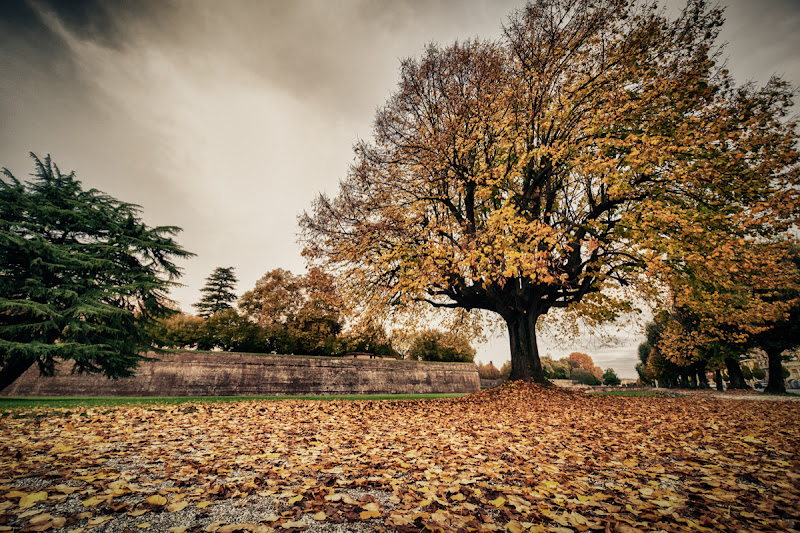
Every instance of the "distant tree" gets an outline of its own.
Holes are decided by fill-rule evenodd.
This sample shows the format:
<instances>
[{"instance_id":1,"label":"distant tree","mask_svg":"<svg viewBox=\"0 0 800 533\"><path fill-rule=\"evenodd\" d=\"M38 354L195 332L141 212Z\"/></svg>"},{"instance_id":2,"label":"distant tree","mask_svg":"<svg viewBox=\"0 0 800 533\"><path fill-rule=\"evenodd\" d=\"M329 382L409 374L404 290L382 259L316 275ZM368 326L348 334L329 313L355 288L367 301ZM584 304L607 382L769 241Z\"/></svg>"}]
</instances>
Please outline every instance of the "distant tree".
<instances>
[{"instance_id":1,"label":"distant tree","mask_svg":"<svg viewBox=\"0 0 800 533\"><path fill-rule=\"evenodd\" d=\"M298 352L313 355L332 355L336 350L336 338L342 329L342 302L336 293L332 277L318 268L311 268L307 274L300 278L300 285L303 296L303 301L295 316L290 318L287 324L292 333L298 339Z\"/></svg>"},{"instance_id":2,"label":"distant tree","mask_svg":"<svg viewBox=\"0 0 800 533\"><path fill-rule=\"evenodd\" d=\"M332 277L318 268L311 268L305 276L298 276L287 270L277 269L268 272L257 281L254 289L246 292L238 302L244 316L268 330L268 337L273 338L292 339L291 343L283 342L284 349L291 347L291 353L300 353L314 355L332 355L343 350L342 343L337 341L337 335L342 331L342 303L336 293Z\"/></svg>"},{"instance_id":3,"label":"distant tree","mask_svg":"<svg viewBox=\"0 0 800 533\"><path fill-rule=\"evenodd\" d=\"M603 380L603 384L607 386L616 386L620 385L621 381L620 379L612 368L608 368L603 374L602 378Z\"/></svg>"},{"instance_id":4,"label":"distant tree","mask_svg":"<svg viewBox=\"0 0 800 533\"><path fill-rule=\"evenodd\" d=\"M567 363L573 368L580 368L585 370L593 374L595 366L593 360L588 354L579 352L572 352L566 359Z\"/></svg>"},{"instance_id":5,"label":"distant tree","mask_svg":"<svg viewBox=\"0 0 800 533\"><path fill-rule=\"evenodd\" d=\"M260 325L239 314L233 309L225 309L214 314L205 320L199 342L198 347L205 350L217 348L226 351L261 353L268 353L274 351L285 353L293 353L287 349L287 339L281 335L282 330L278 327L274 330Z\"/></svg>"},{"instance_id":6,"label":"distant tree","mask_svg":"<svg viewBox=\"0 0 800 533\"><path fill-rule=\"evenodd\" d=\"M238 304L244 315L263 326L280 325L287 326L295 320L304 303L303 284L301 277L295 275L290 271L278 268L268 272L256 282L255 288L244 293L240 299Z\"/></svg>"},{"instance_id":7,"label":"distant tree","mask_svg":"<svg viewBox=\"0 0 800 533\"><path fill-rule=\"evenodd\" d=\"M234 267L217 267L207 279L205 285L201 290L202 296L200 300L193 305L198 311L199 316L206 318L220 311L233 308L232 304L236 302L238 298L234 291L236 285L238 281L234 273Z\"/></svg>"},{"instance_id":8,"label":"distant tree","mask_svg":"<svg viewBox=\"0 0 800 533\"><path fill-rule=\"evenodd\" d=\"M200 317L183 313L176 313L175 315L161 319L154 324L151 328L151 333L159 346L173 348L187 348L196 347L203 337L205 333L205 321Z\"/></svg>"},{"instance_id":9,"label":"distant tree","mask_svg":"<svg viewBox=\"0 0 800 533\"><path fill-rule=\"evenodd\" d=\"M0 366L0 389L9 385L32 365L37 364L42 375L52 374L57 360L71 360L78 372L101 372L110 377L130 376L143 357L141 353L151 348L153 339L148 327L156 320L173 313L167 294L181 273L174 261L191 255L172 239L181 229L176 227L148 227L139 217L141 207L120 201L95 189L84 190L74 173L63 174L48 156L43 161L31 153L36 168L33 180L24 184L3 168L4 179L0 178Z\"/></svg>"},{"instance_id":10,"label":"distant tree","mask_svg":"<svg viewBox=\"0 0 800 533\"><path fill-rule=\"evenodd\" d=\"M390 339L383 327L372 323L361 323L357 329L349 331L340 337L341 353L354 352L360 352L383 356L396 357L398 354L393 347Z\"/></svg>"},{"instance_id":11,"label":"distant tree","mask_svg":"<svg viewBox=\"0 0 800 533\"><path fill-rule=\"evenodd\" d=\"M487 364L478 364L478 372L481 379L490 380L497 380L502 379L502 375L500 370L495 367L491 361Z\"/></svg>"},{"instance_id":12,"label":"distant tree","mask_svg":"<svg viewBox=\"0 0 800 533\"><path fill-rule=\"evenodd\" d=\"M507 381L510 379L511 369L511 362L510 360L505 362L502 366L500 370L501 374L503 380Z\"/></svg>"},{"instance_id":13,"label":"distant tree","mask_svg":"<svg viewBox=\"0 0 800 533\"><path fill-rule=\"evenodd\" d=\"M558 360L554 360L549 355L542 358L543 371L544 370L546 379L569 379L573 367L568 363L566 358L562 358Z\"/></svg>"},{"instance_id":14,"label":"distant tree","mask_svg":"<svg viewBox=\"0 0 800 533\"><path fill-rule=\"evenodd\" d=\"M433 361L472 362L476 354L476 350L471 345L468 339L462 335L433 329L429 329L420 333L414 341L409 352L411 358L416 360Z\"/></svg>"},{"instance_id":15,"label":"distant tree","mask_svg":"<svg viewBox=\"0 0 800 533\"><path fill-rule=\"evenodd\" d=\"M586 385L596 386L601 384L601 380L596 377L593 372L586 370L582 368L576 368L571 372L571 377L572 381L578 383Z\"/></svg>"}]
</instances>

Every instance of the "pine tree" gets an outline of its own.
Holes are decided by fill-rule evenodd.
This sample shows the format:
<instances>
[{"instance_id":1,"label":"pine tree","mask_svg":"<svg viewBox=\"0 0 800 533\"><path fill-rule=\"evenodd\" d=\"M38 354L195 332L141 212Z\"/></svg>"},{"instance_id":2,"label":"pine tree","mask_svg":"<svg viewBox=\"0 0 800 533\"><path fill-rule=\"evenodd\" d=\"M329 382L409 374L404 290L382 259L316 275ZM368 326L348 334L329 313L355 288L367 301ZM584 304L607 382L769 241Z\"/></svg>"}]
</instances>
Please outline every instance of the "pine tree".
<instances>
[{"instance_id":1,"label":"pine tree","mask_svg":"<svg viewBox=\"0 0 800 533\"><path fill-rule=\"evenodd\" d=\"M198 310L198 314L202 317L208 318L221 310L232 309L231 303L236 301L237 297L234 291L235 286L238 281L234 273L234 267L217 267L207 279L205 286L201 289L202 297L194 306Z\"/></svg>"},{"instance_id":2,"label":"pine tree","mask_svg":"<svg viewBox=\"0 0 800 533\"><path fill-rule=\"evenodd\" d=\"M36 363L43 374L52 374L57 359L74 361L76 372L102 372L110 377L124 377L132 374L144 351L150 348L153 340L147 328L155 320L173 313L167 293L181 273L173 259L192 256L171 238L181 230L176 227L147 227L139 217L140 206L120 201L95 189L83 190L74 173L62 174L49 156L42 161L32 153L36 169L33 180L24 184L3 168L4 179L0 178L0 391Z\"/></svg>"}]
</instances>

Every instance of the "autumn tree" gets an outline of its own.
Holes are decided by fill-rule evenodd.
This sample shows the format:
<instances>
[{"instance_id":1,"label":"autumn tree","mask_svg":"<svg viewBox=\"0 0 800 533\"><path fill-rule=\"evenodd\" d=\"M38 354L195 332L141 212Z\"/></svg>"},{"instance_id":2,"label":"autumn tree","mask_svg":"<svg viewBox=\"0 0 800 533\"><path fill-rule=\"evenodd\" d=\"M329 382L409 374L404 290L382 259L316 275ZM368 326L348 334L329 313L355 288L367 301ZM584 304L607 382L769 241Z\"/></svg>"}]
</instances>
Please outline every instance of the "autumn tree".
<instances>
[{"instance_id":1,"label":"autumn tree","mask_svg":"<svg viewBox=\"0 0 800 533\"><path fill-rule=\"evenodd\" d=\"M774 117L788 108L790 89L776 80L763 90L737 87L716 61L714 42L723 20L721 11L700 0L690 0L677 19L668 19L657 7L635 0L536 0L510 16L501 42L468 41L441 48L431 44L421 58L403 61L397 90L377 113L373 140L356 145L356 160L334 199L321 195L301 218L306 256L336 271L346 297L368 314L418 312L422 301L436 308L491 311L501 317L509 331L513 378L545 382L536 339L536 324L553 308L565 308L595 323L612 320L631 308L630 300L617 288L647 290L650 285L638 283L663 260L680 262L684 249L700 237L714 242L716 234L730 235L732 226L789 214L795 203L785 192L796 176L783 172L791 161L776 156L795 135ZM775 147L758 145L764 156L751 156L753 144L772 136ZM782 231L778 225L766 223L761 234Z\"/></svg>"},{"instance_id":2,"label":"autumn tree","mask_svg":"<svg viewBox=\"0 0 800 533\"><path fill-rule=\"evenodd\" d=\"M726 365L732 388L749 388L738 362L740 355L753 348L763 348L768 354L771 378L769 392L785 392L785 387L781 373L781 354L784 350L796 347L798 343L796 320L800 306L800 270L798 266L797 251L791 241L753 242L743 239L724 249L717 242L715 252L719 258L715 263L685 261L681 275L673 278L674 308L659 341L659 350L674 361L686 357L700 362L722 357Z\"/></svg>"},{"instance_id":3,"label":"autumn tree","mask_svg":"<svg viewBox=\"0 0 800 533\"><path fill-rule=\"evenodd\" d=\"M202 295L199 301L193 305L197 309L199 316L206 318L220 311L233 308L232 304L236 302L238 298L234 291L237 281L234 271L234 267L217 267L208 277L204 286L201 290Z\"/></svg>"},{"instance_id":4,"label":"autumn tree","mask_svg":"<svg viewBox=\"0 0 800 533\"><path fill-rule=\"evenodd\" d=\"M785 265L793 275L790 283L783 285L768 295L770 303L782 304L783 313L770 322L762 323L762 329L749 340L750 344L766 351L768 358L769 377L766 392L778 394L785 393L786 389L782 364L782 354L788 350L796 349L800 344L800 249L796 246L790 251L791 263ZM759 380L763 378L763 370L757 367L761 371Z\"/></svg>"},{"instance_id":5,"label":"autumn tree","mask_svg":"<svg viewBox=\"0 0 800 533\"><path fill-rule=\"evenodd\" d=\"M287 325L295 319L303 304L304 296L302 290L302 282L301 278L286 270L278 268L270 271L257 281L253 290L245 292L239 300L238 305L242 312L261 326L280 325Z\"/></svg>"},{"instance_id":6,"label":"autumn tree","mask_svg":"<svg viewBox=\"0 0 800 533\"><path fill-rule=\"evenodd\" d=\"M705 374L708 367L718 370L717 384L719 388L722 384L721 371L722 366L726 366L732 378L732 388L746 388L744 378L738 379L741 374L738 355L729 344L721 342L712 342L702 345L689 346L682 344L676 347L675 342L675 327L687 332L692 327L687 325L687 319L684 313L672 313L662 310L655 315L654 320L645 326L646 340L638 346L638 354L640 362L635 366L642 382L650 384L656 383L662 387L671 388L676 387L707 386Z\"/></svg>"},{"instance_id":7,"label":"autumn tree","mask_svg":"<svg viewBox=\"0 0 800 533\"><path fill-rule=\"evenodd\" d=\"M593 373L595 366L592 358L588 354L580 352L572 352L567 356L566 360L571 367L576 368L581 368L589 372Z\"/></svg>"},{"instance_id":8,"label":"autumn tree","mask_svg":"<svg viewBox=\"0 0 800 533\"><path fill-rule=\"evenodd\" d=\"M174 227L149 227L140 219L140 206L123 202L94 189L85 190L73 172L64 175L48 156L42 160L31 154L35 164L35 175L29 183L20 182L7 169L3 169L4 179L0 179L0 365L0 390L7 386L35 363L44 375L52 374L57 360L72 360L76 371L101 372L110 377L130 376L154 340L148 329L154 320L172 313L167 293L181 273L174 260L190 256L173 238L181 229Z\"/></svg>"},{"instance_id":9,"label":"autumn tree","mask_svg":"<svg viewBox=\"0 0 800 533\"><path fill-rule=\"evenodd\" d=\"M500 370L495 367L491 361L487 364L478 364L478 371L480 379L491 380L498 380L502 379L502 375Z\"/></svg>"},{"instance_id":10,"label":"autumn tree","mask_svg":"<svg viewBox=\"0 0 800 533\"><path fill-rule=\"evenodd\" d=\"M292 353L302 353L314 355L330 355L337 351L336 337L342 330L342 315L343 305L335 290L332 277L318 268L311 268L305 276L299 276L283 269L275 269L268 272L257 281L254 289L245 293L239 301L239 307L245 317L267 330L267 338L282 339L278 344Z\"/></svg>"}]
</instances>

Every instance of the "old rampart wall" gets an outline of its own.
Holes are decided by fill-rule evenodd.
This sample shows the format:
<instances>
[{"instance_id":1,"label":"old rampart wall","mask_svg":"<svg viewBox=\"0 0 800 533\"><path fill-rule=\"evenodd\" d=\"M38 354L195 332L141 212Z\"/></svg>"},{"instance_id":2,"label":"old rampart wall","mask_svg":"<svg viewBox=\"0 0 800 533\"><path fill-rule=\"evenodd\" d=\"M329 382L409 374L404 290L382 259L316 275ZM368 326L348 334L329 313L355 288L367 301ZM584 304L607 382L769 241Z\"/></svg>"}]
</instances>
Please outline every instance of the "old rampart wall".
<instances>
[{"instance_id":1,"label":"old rampart wall","mask_svg":"<svg viewBox=\"0 0 800 533\"><path fill-rule=\"evenodd\" d=\"M98 375L72 374L70 362L59 363L55 377L41 377L35 365L10 386L0 392L0 396L234 396L370 394L469 393L480 389L477 367L470 363L434 363L385 359L360 359L192 352L148 354L156 360L142 361L134 377L114 380Z\"/></svg>"}]
</instances>

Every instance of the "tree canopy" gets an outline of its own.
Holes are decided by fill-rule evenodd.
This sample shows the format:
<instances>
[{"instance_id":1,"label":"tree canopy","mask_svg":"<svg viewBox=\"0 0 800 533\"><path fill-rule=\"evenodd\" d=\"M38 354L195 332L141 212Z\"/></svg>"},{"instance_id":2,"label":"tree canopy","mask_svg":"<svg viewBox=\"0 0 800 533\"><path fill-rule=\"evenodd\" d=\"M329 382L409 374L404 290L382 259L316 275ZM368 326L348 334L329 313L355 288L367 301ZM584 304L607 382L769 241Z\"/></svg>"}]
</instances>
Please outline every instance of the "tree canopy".
<instances>
[{"instance_id":1,"label":"tree canopy","mask_svg":"<svg viewBox=\"0 0 800 533\"><path fill-rule=\"evenodd\" d=\"M763 88L736 85L719 61L715 41L723 21L722 11L701 0L691 0L674 20L656 5L638 0L535 0L510 16L500 42L472 40L443 47L430 44L421 58L403 60L398 88L377 112L373 140L356 144L356 159L335 198L320 195L301 220L307 256L337 273L345 296L366 314L419 313L421 301L438 308L491 311L504 319L509 331L513 379L545 381L536 339L538 319L554 308L564 308L594 322L613 320L633 307L623 290L653 291L661 285L645 281L645 275L665 276L665 269L675 272L701 255L713 262L741 239L768 239L787 231L797 216L796 128L784 119L792 105L790 86L775 78Z\"/></svg>"},{"instance_id":2,"label":"tree canopy","mask_svg":"<svg viewBox=\"0 0 800 533\"><path fill-rule=\"evenodd\" d=\"M477 351L472 347L468 338L453 332L446 332L436 329L428 329L417 334L412 343L408 354L411 359L426 361L453 362L473 362Z\"/></svg>"},{"instance_id":3,"label":"tree canopy","mask_svg":"<svg viewBox=\"0 0 800 533\"><path fill-rule=\"evenodd\" d=\"M221 311L234 308L231 304L236 302L238 298L234 291L237 281L234 271L234 267L216 267L206 280L205 286L201 290L202 295L200 300L193 305L198 311L199 316L206 318Z\"/></svg>"},{"instance_id":4,"label":"tree canopy","mask_svg":"<svg viewBox=\"0 0 800 533\"><path fill-rule=\"evenodd\" d=\"M129 376L153 340L146 327L155 319L170 314L168 291L181 273L174 260L192 255L172 239L181 229L171 226L149 227L139 218L140 206L123 202L94 189L84 190L74 173L63 174L48 156L43 160L32 154L36 172L30 182L22 183L5 168L0 183L0 374L0 389L4 388L36 362L43 373L52 373L56 359L72 360L77 371L102 372L111 377Z\"/></svg>"}]
</instances>

